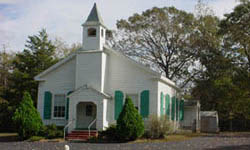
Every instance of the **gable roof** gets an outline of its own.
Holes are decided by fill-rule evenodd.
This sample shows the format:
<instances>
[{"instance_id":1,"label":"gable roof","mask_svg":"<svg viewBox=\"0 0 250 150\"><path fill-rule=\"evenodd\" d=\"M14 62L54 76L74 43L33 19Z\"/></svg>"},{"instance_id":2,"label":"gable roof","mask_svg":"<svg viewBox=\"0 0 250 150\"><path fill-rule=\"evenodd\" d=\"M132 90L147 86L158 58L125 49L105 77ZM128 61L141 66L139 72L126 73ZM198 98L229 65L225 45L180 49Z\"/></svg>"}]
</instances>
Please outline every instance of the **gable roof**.
<instances>
[{"instance_id":1,"label":"gable roof","mask_svg":"<svg viewBox=\"0 0 250 150\"><path fill-rule=\"evenodd\" d=\"M110 99L113 97L111 96L110 95L100 91L94 88L93 87L86 84L78 88L67 96L70 97L82 91L87 89L91 90L96 93L100 95L105 98Z\"/></svg>"}]
</instances>

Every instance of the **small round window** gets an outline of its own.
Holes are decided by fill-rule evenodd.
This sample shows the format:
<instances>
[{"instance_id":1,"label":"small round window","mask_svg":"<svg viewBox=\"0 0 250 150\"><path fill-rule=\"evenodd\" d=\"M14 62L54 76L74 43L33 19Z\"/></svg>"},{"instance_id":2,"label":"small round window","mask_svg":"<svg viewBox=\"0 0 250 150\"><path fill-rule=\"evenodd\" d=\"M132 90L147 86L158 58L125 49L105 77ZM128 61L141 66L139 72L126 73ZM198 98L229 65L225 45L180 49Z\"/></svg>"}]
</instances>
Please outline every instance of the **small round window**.
<instances>
[{"instance_id":1,"label":"small round window","mask_svg":"<svg viewBox=\"0 0 250 150\"><path fill-rule=\"evenodd\" d=\"M88 36L91 37L96 37L96 29L94 28L89 28L88 31Z\"/></svg>"}]
</instances>

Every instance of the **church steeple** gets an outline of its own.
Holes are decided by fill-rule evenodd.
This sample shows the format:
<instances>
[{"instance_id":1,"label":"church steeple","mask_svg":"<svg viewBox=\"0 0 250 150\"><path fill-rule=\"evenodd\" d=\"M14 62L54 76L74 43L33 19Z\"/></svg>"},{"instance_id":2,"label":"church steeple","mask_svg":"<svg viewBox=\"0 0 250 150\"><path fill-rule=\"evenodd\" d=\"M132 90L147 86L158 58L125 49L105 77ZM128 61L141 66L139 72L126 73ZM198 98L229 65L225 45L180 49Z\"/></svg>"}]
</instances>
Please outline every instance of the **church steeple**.
<instances>
[{"instance_id":1,"label":"church steeple","mask_svg":"<svg viewBox=\"0 0 250 150\"><path fill-rule=\"evenodd\" d=\"M87 22L97 22L103 25L104 24L99 12L97 8L97 7L96 3L95 3L86 21Z\"/></svg>"},{"instance_id":2,"label":"church steeple","mask_svg":"<svg viewBox=\"0 0 250 150\"><path fill-rule=\"evenodd\" d=\"M102 50L105 43L105 36L106 28L97 7L96 3L95 3L86 21L82 26L83 26L83 49L88 50Z\"/></svg>"}]
</instances>

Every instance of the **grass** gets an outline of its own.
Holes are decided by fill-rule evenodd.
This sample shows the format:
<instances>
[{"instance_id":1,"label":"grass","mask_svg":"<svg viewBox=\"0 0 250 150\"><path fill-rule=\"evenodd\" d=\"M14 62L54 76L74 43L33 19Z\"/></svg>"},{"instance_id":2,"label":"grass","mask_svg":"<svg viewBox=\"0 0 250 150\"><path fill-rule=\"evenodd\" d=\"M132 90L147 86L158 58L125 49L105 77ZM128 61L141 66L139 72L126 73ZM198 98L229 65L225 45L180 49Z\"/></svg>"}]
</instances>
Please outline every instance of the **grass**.
<instances>
[{"instance_id":1,"label":"grass","mask_svg":"<svg viewBox=\"0 0 250 150\"><path fill-rule=\"evenodd\" d=\"M11 142L20 141L19 137L18 139L18 134L16 133L0 133L0 142ZM32 137L27 140L27 141L32 142L38 141L41 142L63 142L66 141L62 138L46 139L44 138L46 137L38 136L32 136Z\"/></svg>"},{"instance_id":2,"label":"grass","mask_svg":"<svg viewBox=\"0 0 250 150\"><path fill-rule=\"evenodd\" d=\"M138 139L135 141L131 141L127 143L153 143L170 142L175 142L189 140L193 138L207 135L208 134L200 133L183 132L179 133L173 134L167 136L166 138L160 139L150 139L144 138ZM103 139L98 139L100 138L92 137L94 138L90 138L87 142L92 143L121 143L118 141L111 141Z\"/></svg>"},{"instance_id":3,"label":"grass","mask_svg":"<svg viewBox=\"0 0 250 150\"><path fill-rule=\"evenodd\" d=\"M199 137L204 135L200 133L180 133L178 134L169 135L165 138L161 139L139 139L135 141L131 142L134 143L152 143L167 142L175 142L189 140L195 137Z\"/></svg>"},{"instance_id":4,"label":"grass","mask_svg":"<svg viewBox=\"0 0 250 150\"><path fill-rule=\"evenodd\" d=\"M64 142L66 141L62 138L56 138L52 139L41 139L40 142Z\"/></svg>"},{"instance_id":5,"label":"grass","mask_svg":"<svg viewBox=\"0 0 250 150\"><path fill-rule=\"evenodd\" d=\"M41 136L33 136L29 138L28 141L32 142L36 141L40 141L45 138Z\"/></svg>"}]
</instances>

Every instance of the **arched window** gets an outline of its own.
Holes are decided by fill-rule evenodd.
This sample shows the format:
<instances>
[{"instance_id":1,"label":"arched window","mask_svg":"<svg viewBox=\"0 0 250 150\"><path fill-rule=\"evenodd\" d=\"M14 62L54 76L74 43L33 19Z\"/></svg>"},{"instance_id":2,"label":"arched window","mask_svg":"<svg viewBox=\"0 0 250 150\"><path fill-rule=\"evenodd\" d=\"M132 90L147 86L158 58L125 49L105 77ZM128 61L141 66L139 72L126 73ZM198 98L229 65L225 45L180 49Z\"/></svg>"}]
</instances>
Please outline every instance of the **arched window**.
<instances>
[{"instance_id":1,"label":"arched window","mask_svg":"<svg viewBox=\"0 0 250 150\"><path fill-rule=\"evenodd\" d=\"M96 29L94 28L89 28L88 31L88 36L91 37L96 37Z\"/></svg>"}]
</instances>

